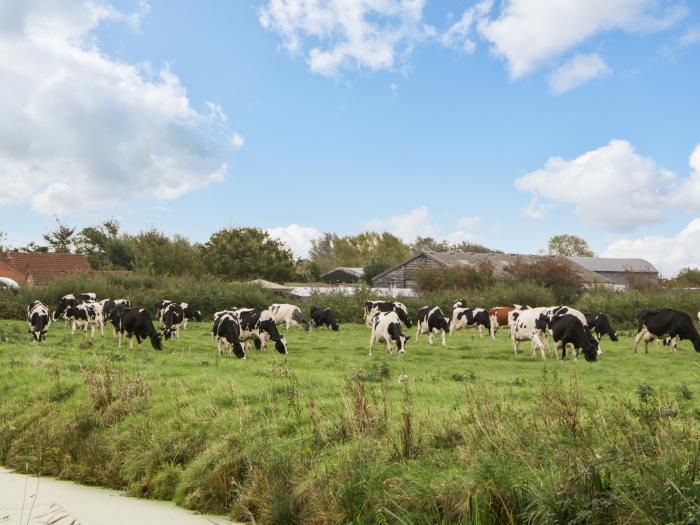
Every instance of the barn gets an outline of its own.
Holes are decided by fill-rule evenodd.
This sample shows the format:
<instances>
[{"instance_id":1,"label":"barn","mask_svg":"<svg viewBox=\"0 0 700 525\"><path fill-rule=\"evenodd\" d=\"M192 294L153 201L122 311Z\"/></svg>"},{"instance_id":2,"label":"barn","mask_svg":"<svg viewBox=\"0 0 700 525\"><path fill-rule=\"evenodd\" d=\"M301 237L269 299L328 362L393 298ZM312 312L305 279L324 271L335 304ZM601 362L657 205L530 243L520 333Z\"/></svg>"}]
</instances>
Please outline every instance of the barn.
<instances>
[{"instance_id":1,"label":"barn","mask_svg":"<svg viewBox=\"0 0 700 525\"><path fill-rule=\"evenodd\" d=\"M517 261L531 263L538 259L551 256L494 253L474 253L470 252L456 253L449 253L426 251L421 251L405 261L389 269L375 277L372 281L374 286L391 288L395 287L416 289L418 272L425 269L464 266L477 267L485 263L490 264L496 276L503 275L505 267ZM583 278L585 283L590 286L597 285L610 286L611 282L605 278L571 261L575 269Z\"/></svg>"},{"instance_id":2,"label":"barn","mask_svg":"<svg viewBox=\"0 0 700 525\"><path fill-rule=\"evenodd\" d=\"M0 276L11 279L21 286L31 286L35 284L43 284L56 278L71 274L82 273L90 274L94 273L85 255L56 253L41 253L5 252L0 254Z\"/></svg>"},{"instance_id":3,"label":"barn","mask_svg":"<svg viewBox=\"0 0 700 525\"><path fill-rule=\"evenodd\" d=\"M326 283L333 284L341 284L356 283L361 279L364 272L363 268L353 267L338 267L320 276L321 280Z\"/></svg>"},{"instance_id":4,"label":"barn","mask_svg":"<svg viewBox=\"0 0 700 525\"><path fill-rule=\"evenodd\" d=\"M658 284L659 276L658 270L650 263L644 259L634 258L613 258L591 257L569 257L568 259L580 266L596 274L610 282L615 289L628 289L632 285L641 284L654 285Z\"/></svg>"}]
</instances>

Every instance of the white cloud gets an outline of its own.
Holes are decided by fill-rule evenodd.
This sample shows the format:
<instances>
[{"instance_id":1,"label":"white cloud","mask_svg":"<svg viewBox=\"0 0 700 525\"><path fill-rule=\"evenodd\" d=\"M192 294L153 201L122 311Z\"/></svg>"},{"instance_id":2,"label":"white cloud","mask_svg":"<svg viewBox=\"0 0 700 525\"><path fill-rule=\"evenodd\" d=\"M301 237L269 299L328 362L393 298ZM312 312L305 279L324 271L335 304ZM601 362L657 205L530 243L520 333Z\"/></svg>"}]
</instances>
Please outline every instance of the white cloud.
<instances>
[{"instance_id":1,"label":"white cloud","mask_svg":"<svg viewBox=\"0 0 700 525\"><path fill-rule=\"evenodd\" d=\"M259 10L259 19L262 26L281 35L287 50L292 54L305 53L306 41L310 41L307 59L311 71L327 76L336 76L341 69L364 68L374 71L385 69L392 69L410 53L414 45L433 33L433 28L423 23L423 11L425 0L270 0Z\"/></svg>"},{"instance_id":2,"label":"white cloud","mask_svg":"<svg viewBox=\"0 0 700 525\"><path fill-rule=\"evenodd\" d=\"M459 219L458 222L459 227L466 230L472 230L478 226L480 222L480 216L466 216Z\"/></svg>"},{"instance_id":3,"label":"white cloud","mask_svg":"<svg viewBox=\"0 0 700 525\"><path fill-rule=\"evenodd\" d=\"M0 204L29 203L35 210L45 213L71 213L145 197L170 199L224 178L226 171L225 155L232 147L226 139L225 116L218 106L209 103L209 114L194 110L180 81L167 67L155 72L148 64L135 65L119 62L107 56L98 46L92 31L104 21L118 21L137 28L148 7L144 4L137 13L123 14L102 1L74 0L68 3L56 0L4 0L0 7Z\"/></svg>"},{"instance_id":4,"label":"white cloud","mask_svg":"<svg viewBox=\"0 0 700 525\"><path fill-rule=\"evenodd\" d=\"M317 238L321 235L319 231L312 227L306 227L295 224L284 227L269 228L267 231L271 237L283 241L292 251L297 258L303 258L307 256L311 247L311 241Z\"/></svg>"},{"instance_id":5,"label":"white cloud","mask_svg":"<svg viewBox=\"0 0 700 525\"><path fill-rule=\"evenodd\" d=\"M602 257L637 257L646 259L653 263L665 276L671 276L677 273L682 267L689 267L700 268L700 218L695 218L684 229L675 236L669 237L652 235L634 239L622 239L613 243L602 253Z\"/></svg>"},{"instance_id":6,"label":"white cloud","mask_svg":"<svg viewBox=\"0 0 700 525\"><path fill-rule=\"evenodd\" d=\"M231 142L233 146L235 149L239 149L243 146L245 142L245 138L240 133L236 132L231 135Z\"/></svg>"},{"instance_id":7,"label":"white cloud","mask_svg":"<svg viewBox=\"0 0 700 525\"><path fill-rule=\"evenodd\" d=\"M564 63L553 72L549 79L550 87L554 93L559 94L569 91L600 76L613 74L611 70L604 60L597 54L577 54L570 60Z\"/></svg>"},{"instance_id":8,"label":"white cloud","mask_svg":"<svg viewBox=\"0 0 700 525\"><path fill-rule=\"evenodd\" d=\"M491 50L497 56L505 59L512 77L519 78L568 51L596 34L611 30L622 30L628 32L651 32L666 29L687 15L687 11L682 2L662 2L658 0L570 0L554 2L550 0L504 0L499 15L490 19L482 18L478 23L478 29L481 36L491 43Z\"/></svg>"},{"instance_id":9,"label":"white cloud","mask_svg":"<svg viewBox=\"0 0 700 525\"><path fill-rule=\"evenodd\" d=\"M493 6L493 0L482 0L481 2L465 10L460 20L451 25L441 38L442 44L448 47L460 48L467 54L473 53L476 47L476 43L471 36L474 26L490 12Z\"/></svg>"},{"instance_id":10,"label":"white cloud","mask_svg":"<svg viewBox=\"0 0 700 525\"><path fill-rule=\"evenodd\" d=\"M457 229L445 235L441 234L431 219L427 206L420 206L405 213L382 219L375 219L368 222L366 226L371 229L381 231L388 231L408 243L415 241L416 237L431 237L437 240L447 240L453 243L464 241L473 242L480 242L479 236L473 231L480 225L480 217L476 216L463 217L458 220Z\"/></svg>"},{"instance_id":11,"label":"white cloud","mask_svg":"<svg viewBox=\"0 0 700 525\"><path fill-rule=\"evenodd\" d=\"M548 208L556 204L573 205L579 218L586 223L601 226L614 231L629 231L640 225L661 222L668 207L683 206L689 209L700 209L700 146L696 148L690 160L692 171L691 176L679 181L674 174L660 167L651 159L637 154L629 142L622 140L612 140L608 145L585 153L571 161L557 157L549 158L543 168L524 175L515 181L517 190L530 192L533 198L524 213L533 218L545 217Z\"/></svg>"}]
</instances>

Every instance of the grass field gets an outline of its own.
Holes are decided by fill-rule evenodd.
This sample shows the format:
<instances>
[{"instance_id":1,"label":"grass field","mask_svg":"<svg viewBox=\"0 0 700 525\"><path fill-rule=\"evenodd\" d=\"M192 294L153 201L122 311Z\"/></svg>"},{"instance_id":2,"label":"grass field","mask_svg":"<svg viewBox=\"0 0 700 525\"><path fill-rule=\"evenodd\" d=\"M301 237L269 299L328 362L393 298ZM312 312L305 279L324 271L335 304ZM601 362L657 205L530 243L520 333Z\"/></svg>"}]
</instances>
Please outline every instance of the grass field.
<instances>
[{"instance_id":1,"label":"grass field","mask_svg":"<svg viewBox=\"0 0 700 525\"><path fill-rule=\"evenodd\" d=\"M504 331L493 341L465 330L448 339L447 347L409 341L405 356L389 356L380 344L368 358L369 330L359 325L343 325L340 332L289 330L289 356L254 350L246 360L218 356L208 323L191 323L178 341L167 341L163 352L155 352L146 341L140 350L118 349L109 327L104 338L71 337L61 324L52 325L46 344L31 345L24 322L0 321L0 462L13 468L129 490L134 495L171 500L191 508L266 523L689 523L700 517L700 408L696 395L700 385L700 358L685 341L674 356L655 344L648 355L632 353L632 334L623 334L618 343L603 339L603 356L595 363L533 359L527 343L516 358Z\"/></svg>"}]
</instances>

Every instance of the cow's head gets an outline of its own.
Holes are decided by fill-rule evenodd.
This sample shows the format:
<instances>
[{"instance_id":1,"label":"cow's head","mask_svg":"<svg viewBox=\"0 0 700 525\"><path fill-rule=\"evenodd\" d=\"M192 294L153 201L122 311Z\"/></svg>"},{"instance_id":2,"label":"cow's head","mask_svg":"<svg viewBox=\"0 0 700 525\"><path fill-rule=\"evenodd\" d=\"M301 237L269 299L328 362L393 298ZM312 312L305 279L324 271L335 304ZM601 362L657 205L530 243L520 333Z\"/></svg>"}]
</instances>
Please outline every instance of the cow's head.
<instances>
[{"instance_id":1,"label":"cow's head","mask_svg":"<svg viewBox=\"0 0 700 525\"><path fill-rule=\"evenodd\" d=\"M286 339L282 336L277 340L275 342L275 348L279 353L287 355L286 354L288 353Z\"/></svg>"},{"instance_id":2,"label":"cow's head","mask_svg":"<svg viewBox=\"0 0 700 525\"><path fill-rule=\"evenodd\" d=\"M159 350L159 351L163 349L162 338L162 336L156 332L153 333L149 335L149 336L152 346L155 350Z\"/></svg>"},{"instance_id":3,"label":"cow's head","mask_svg":"<svg viewBox=\"0 0 700 525\"><path fill-rule=\"evenodd\" d=\"M406 343L410 340L410 336L406 336L402 334L400 335L399 335L395 341L397 346L397 349L398 353L405 353L406 349Z\"/></svg>"},{"instance_id":4,"label":"cow's head","mask_svg":"<svg viewBox=\"0 0 700 525\"><path fill-rule=\"evenodd\" d=\"M700 352L700 338L697 338L692 341L693 343L694 348L696 352ZM700 318L700 314L699 312L699 316Z\"/></svg>"},{"instance_id":5,"label":"cow's head","mask_svg":"<svg viewBox=\"0 0 700 525\"><path fill-rule=\"evenodd\" d=\"M597 322L598 322L602 333L607 334L613 342L617 342L618 338L617 334L612 328L606 315L604 314L599 314L597 318Z\"/></svg>"},{"instance_id":6,"label":"cow's head","mask_svg":"<svg viewBox=\"0 0 700 525\"><path fill-rule=\"evenodd\" d=\"M244 359L246 356L241 343L240 341L236 341L232 346L232 351L234 355L240 359Z\"/></svg>"},{"instance_id":7,"label":"cow's head","mask_svg":"<svg viewBox=\"0 0 700 525\"><path fill-rule=\"evenodd\" d=\"M582 350L586 361L592 362L596 361L598 356L600 352L599 346L591 341L586 341L586 343L582 346Z\"/></svg>"}]
</instances>

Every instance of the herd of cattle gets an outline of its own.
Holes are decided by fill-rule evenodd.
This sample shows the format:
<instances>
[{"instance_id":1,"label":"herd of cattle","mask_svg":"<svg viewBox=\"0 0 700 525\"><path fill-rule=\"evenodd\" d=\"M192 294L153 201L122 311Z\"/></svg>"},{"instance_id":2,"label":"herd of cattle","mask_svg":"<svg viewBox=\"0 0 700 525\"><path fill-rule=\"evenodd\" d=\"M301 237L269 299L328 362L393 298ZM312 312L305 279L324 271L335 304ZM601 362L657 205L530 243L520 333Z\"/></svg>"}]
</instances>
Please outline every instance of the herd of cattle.
<instances>
[{"instance_id":1,"label":"herd of cattle","mask_svg":"<svg viewBox=\"0 0 700 525\"><path fill-rule=\"evenodd\" d=\"M521 342L530 341L533 357L539 349L542 359L550 350L548 339L552 336L557 357L563 359L569 347L575 360L580 350L587 361L595 361L601 353L600 341L605 334L614 342L618 337L604 313L586 314L568 306L538 307L515 305L487 309L468 307L462 299L453 303L452 316L446 317L439 306L425 306L419 310L415 341L426 333L432 346L436 334L441 336L442 345L446 345L446 335L465 328L474 328L482 338L485 329L493 339L498 329L507 327L515 355ZM157 317L162 334L156 328L149 312L143 308L132 308L129 299L105 299L98 301L95 293L82 293L63 296L53 312L38 300L27 307L27 318L33 338L39 342L44 341L50 324L62 318L71 325L71 334L82 329L94 337L96 329L104 336L104 325L110 321L121 346L123 337L128 339L132 349L134 336L139 344L148 338L157 351L163 348L163 339L179 338L179 329L185 329L189 320L202 321L202 313L189 304L166 300L159 301ZM212 331L220 356L225 350L240 358L245 358L252 342L257 349L264 349L270 340L279 353L287 354L287 342L277 329L277 324L284 324L287 329L300 324L307 332L311 325L338 331L339 327L330 309L312 306L310 324L298 306L289 304L273 304L268 309L235 307L215 313ZM651 340L663 341L675 353L679 339L691 341L696 351L700 353L700 337L688 313L671 309L652 309L640 312L634 352L643 340L646 353ZM412 328L412 322L407 307L400 302L380 301L367 301L364 307L365 324L371 331L369 355L375 342L383 342L391 355L395 345L397 353L404 353L410 336L403 335L403 327Z\"/></svg>"}]
</instances>

